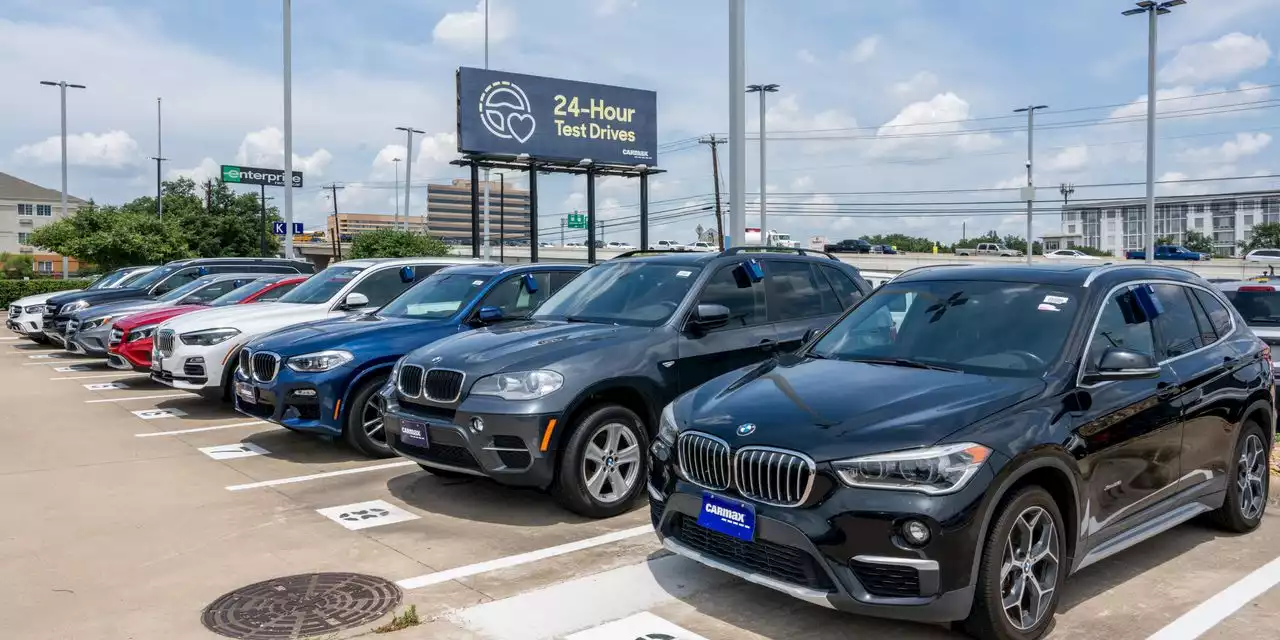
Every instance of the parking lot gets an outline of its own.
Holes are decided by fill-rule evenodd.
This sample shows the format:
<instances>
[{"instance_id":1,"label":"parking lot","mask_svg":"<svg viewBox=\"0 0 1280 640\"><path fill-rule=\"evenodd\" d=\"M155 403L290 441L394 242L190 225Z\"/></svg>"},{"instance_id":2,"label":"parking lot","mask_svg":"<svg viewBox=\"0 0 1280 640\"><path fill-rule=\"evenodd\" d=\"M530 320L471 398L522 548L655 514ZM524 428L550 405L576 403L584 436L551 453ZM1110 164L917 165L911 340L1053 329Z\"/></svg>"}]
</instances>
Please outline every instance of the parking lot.
<instances>
[{"instance_id":1,"label":"parking lot","mask_svg":"<svg viewBox=\"0 0 1280 640\"><path fill-rule=\"evenodd\" d=\"M452 639L617 638L789 638L959 638L946 628L851 617L800 602L663 552L651 532L645 506L611 520L590 521L568 514L540 493L507 490L483 480L443 480L402 459L368 460L344 448L239 415L226 406L153 383L144 375L112 371L102 364L6 336L0 340L0 438L0 500L9 512L0 521L0 629L12 638L213 638L200 619L206 606L229 591L270 578L327 571L366 574L397 582L404 593L397 611L414 604L423 624L394 633L400 637ZM1065 585L1053 638L1273 638L1280 627L1280 513L1274 500L1262 528L1251 535L1232 538L1196 521L1086 569ZM319 636L331 638L362 636L389 616L355 629Z\"/></svg>"}]
</instances>

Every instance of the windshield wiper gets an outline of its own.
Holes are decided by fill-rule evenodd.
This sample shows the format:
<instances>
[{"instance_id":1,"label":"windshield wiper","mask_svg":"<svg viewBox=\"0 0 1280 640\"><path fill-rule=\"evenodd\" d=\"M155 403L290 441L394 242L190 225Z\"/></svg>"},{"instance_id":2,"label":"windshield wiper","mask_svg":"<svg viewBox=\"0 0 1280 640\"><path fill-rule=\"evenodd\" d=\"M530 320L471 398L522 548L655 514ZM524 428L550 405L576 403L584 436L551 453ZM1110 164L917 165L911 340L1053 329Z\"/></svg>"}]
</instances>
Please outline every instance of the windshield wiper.
<instances>
[{"instance_id":1,"label":"windshield wiper","mask_svg":"<svg viewBox=\"0 0 1280 640\"><path fill-rule=\"evenodd\" d=\"M564 318L566 322L575 323L595 323L595 321L581 316L577 316L569 315Z\"/></svg>"},{"instance_id":2,"label":"windshield wiper","mask_svg":"<svg viewBox=\"0 0 1280 640\"><path fill-rule=\"evenodd\" d=\"M850 361L897 366L957 373L961 372L957 369L906 358L851 358Z\"/></svg>"}]
</instances>

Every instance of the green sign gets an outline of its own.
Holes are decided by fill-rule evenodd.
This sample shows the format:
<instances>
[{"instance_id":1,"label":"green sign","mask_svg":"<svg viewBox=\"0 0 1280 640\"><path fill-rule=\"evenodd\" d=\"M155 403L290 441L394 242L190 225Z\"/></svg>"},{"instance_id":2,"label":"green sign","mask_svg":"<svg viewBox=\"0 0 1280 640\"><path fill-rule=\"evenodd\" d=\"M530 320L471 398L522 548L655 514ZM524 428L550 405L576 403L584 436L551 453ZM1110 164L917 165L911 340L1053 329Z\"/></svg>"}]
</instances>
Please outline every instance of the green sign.
<instances>
[{"instance_id":1,"label":"green sign","mask_svg":"<svg viewBox=\"0 0 1280 640\"><path fill-rule=\"evenodd\" d=\"M576 213L577 212L567 215L567 228L574 229L586 229L588 225L588 214Z\"/></svg>"},{"instance_id":2,"label":"green sign","mask_svg":"<svg viewBox=\"0 0 1280 640\"><path fill-rule=\"evenodd\" d=\"M283 170L227 165L221 165L221 177L223 182L255 185L276 186L284 186L284 174ZM298 188L303 187L303 174L299 171L293 171L293 187Z\"/></svg>"}]
</instances>

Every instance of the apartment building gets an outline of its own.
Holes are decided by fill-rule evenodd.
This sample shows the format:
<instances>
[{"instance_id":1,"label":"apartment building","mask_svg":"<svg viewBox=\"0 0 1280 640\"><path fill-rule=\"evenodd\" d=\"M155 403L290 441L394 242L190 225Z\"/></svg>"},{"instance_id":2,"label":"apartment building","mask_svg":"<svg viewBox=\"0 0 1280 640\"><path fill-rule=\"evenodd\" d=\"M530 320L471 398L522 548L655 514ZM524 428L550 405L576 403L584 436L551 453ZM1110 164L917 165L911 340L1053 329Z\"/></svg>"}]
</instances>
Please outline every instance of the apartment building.
<instances>
[{"instance_id":1,"label":"apartment building","mask_svg":"<svg viewBox=\"0 0 1280 640\"><path fill-rule=\"evenodd\" d=\"M1176 245L1184 243L1188 232L1193 230L1213 239L1215 255L1223 257L1242 255L1237 243L1251 239L1254 226L1264 222L1280 222L1280 190L1205 195L1169 196L1156 198L1155 237L1170 237ZM1060 233L1043 235L1045 250L1085 246L1119 255L1128 250L1146 248L1146 199L1067 204L1062 208Z\"/></svg>"},{"instance_id":2,"label":"apartment building","mask_svg":"<svg viewBox=\"0 0 1280 640\"><path fill-rule=\"evenodd\" d=\"M29 236L33 230L61 218L60 192L34 184L5 173L0 173L0 253L20 254L30 256L36 271L43 274L62 274L62 256L41 250L29 244ZM68 196L68 210L72 212L86 201ZM80 267L73 258L69 263L69 269L73 274Z\"/></svg>"}]
</instances>

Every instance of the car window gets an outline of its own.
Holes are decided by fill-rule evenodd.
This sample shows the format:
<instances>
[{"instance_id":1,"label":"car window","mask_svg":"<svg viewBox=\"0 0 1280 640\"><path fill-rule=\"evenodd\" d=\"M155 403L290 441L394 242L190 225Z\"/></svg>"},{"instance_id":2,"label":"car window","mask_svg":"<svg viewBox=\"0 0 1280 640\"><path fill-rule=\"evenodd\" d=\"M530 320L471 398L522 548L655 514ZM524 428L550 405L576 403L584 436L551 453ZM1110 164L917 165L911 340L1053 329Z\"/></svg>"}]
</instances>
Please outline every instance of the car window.
<instances>
[{"instance_id":1,"label":"car window","mask_svg":"<svg viewBox=\"0 0 1280 640\"><path fill-rule=\"evenodd\" d=\"M1193 293L1208 316L1213 329L1217 336L1224 337L1231 332L1231 318L1230 313L1217 297L1206 291L1193 288Z\"/></svg>"},{"instance_id":2,"label":"car window","mask_svg":"<svg viewBox=\"0 0 1280 640\"><path fill-rule=\"evenodd\" d=\"M678 307L697 279L701 267L693 265L669 264L639 260L625 260L617 262L607 262L586 270L552 295L532 316L539 319L610 323L623 325L658 326L667 321Z\"/></svg>"},{"instance_id":3,"label":"car window","mask_svg":"<svg viewBox=\"0 0 1280 640\"><path fill-rule=\"evenodd\" d=\"M177 271L167 278L162 281L152 290L152 294L158 296L171 291L189 283L199 277L199 267L187 267Z\"/></svg>"},{"instance_id":4,"label":"car window","mask_svg":"<svg viewBox=\"0 0 1280 640\"><path fill-rule=\"evenodd\" d=\"M863 295L853 280L838 269L824 265L815 265L825 277L835 292L835 299L843 309L847 309L862 299Z\"/></svg>"},{"instance_id":5,"label":"car window","mask_svg":"<svg viewBox=\"0 0 1280 640\"><path fill-rule=\"evenodd\" d=\"M436 265L418 265L414 267L415 282L420 282L438 271L448 265Z\"/></svg>"},{"instance_id":6,"label":"car window","mask_svg":"<svg viewBox=\"0 0 1280 640\"><path fill-rule=\"evenodd\" d=\"M1155 326L1160 336L1160 359L1172 358L1189 353L1205 345L1185 288L1177 285L1165 284L1154 284L1152 289L1163 311L1155 319Z\"/></svg>"},{"instance_id":7,"label":"car window","mask_svg":"<svg viewBox=\"0 0 1280 640\"><path fill-rule=\"evenodd\" d=\"M209 285L189 296L183 300L183 304L207 304L227 293L247 284L251 281L250 276L243 279L222 280Z\"/></svg>"},{"instance_id":8,"label":"car window","mask_svg":"<svg viewBox=\"0 0 1280 640\"><path fill-rule=\"evenodd\" d=\"M1025 377L1042 375L1058 358L1079 309L1079 288L1027 283L989 281L916 281L886 283L829 329L808 354L830 359L880 362L892 367L893 361L903 359L984 375ZM897 314L903 315L895 328Z\"/></svg>"},{"instance_id":9,"label":"car window","mask_svg":"<svg viewBox=\"0 0 1280 640\"><path fill-rule=\"evenodd\" d=\"M550 276L550 282L552 293L562 288L578 275L581 271L553 271Z\"/></svg>"},{"instance_id":10,"label":"car window","mask_svg":"<svg viewBox=\"0 0 1280 640\"><path fill-rule=\"evenodd\" d=\"M1189 298L1193 313L1200 336L1201 345L1208 345L1217 341L1219 337L1205 311L1201 302L1196 298L1195 293L1199 290L1195 289L1187 288L1186 293Z\"/></svg>"},{"instance_id":11,"label":"car window","mask_svg":"<svg viewBox=\"0 0 1280 640\"><path fill-rule=\"evenodd\" d=\"M175 288L156 298L157 302L175 302L188 296L201 289L209 284L210 278L204 278L190 281Z\"/></svg>"},{"instance_id":12,"label":"car window","mask_svg":"<svg viewBox=\"0 0 1280 640\"><path fill-rule=\"evenodd\" d=\"M1139 307L1131 289L1125 288L1117 291L1105 302L1092 337L1086 362L1087 370L1095 372L1104 352L1111 347L1123 348L1143 353L1155 357L1154 339L1150 321L1139 312L1134 311Z\"/></svg>"},{"instance_id":13,"label":"car window","mask_svg":"<svg viewBox=\"0 0 1280 640\"><path fill-rule=\"evenodd\" d=\"M321 304L327 302L343 288L349 284L364 269L360 267L343 266L332 266L309 278L279 300L283 303L308 304Z\"/></svg>"},{"instance_id":14,"label":"car window","mask_svg":"<svg viewBox=\"0 0 1280 640\"><path fill-rule=\"evenodd\" d=\"M741 265L735 264L721 267L707 282L698 300L699 304L719 304L729 309L729 323L718 330L733 329L759 324L765 321L765 312L763 298L763 286L754 286Z\"/></svg>"},{"instance_id":15,"label":"car window","mask_svg":"<svg viewBox=\"0 0 1280 640\"><path fill-rule=\"evenodd\" d=\"M1244 319L1246 325L1271 327L1280 325L1280 293L1273 285L1242 285L1235 291L1227 291L1223 293ZM1219 325L1216 318L1215 326Z\"/></svg>"},{"instance_id":16,"label":"car window","mask_svg":"<svg viewBox=\"0 0 1280 640\"><path fill-rule=\"evenodd\" d=\"M442 319L450 317L474 298L492 279L490 275L450 272L433 274L394 299L378 312L379 316L421 319Z\"/></svg>"},{"instance_id":17,"label":"car window","mask_svg":"<svg viewBox=\"0 0 1280 640\"><path fill-rule=\"evenodd\" d=\"M526 317L531 311L539 306L552 293L550 290L549 273L533 273L537 288L536 292L530 293L525 285L523 275L514 275L497 284L481 301L480 307L493 306L502 310L504 318Z\"/></svg>"},{"instance_id":18,"label":"car window","mask_svg":"<svg viewBox=\"0 0 1280 640\"><path fill-rule=\"evenodd\" d=\"M242 286L229 291L210 302L210 306L225 306L239 303L273 285L273 282L269 279L259 279Z\"/></svg>"},{"instance_id":19,"label":"car window","mask_svg":"<svg viewBox=\"0 0 1280 640\"><path fill-rule=\"evenodd\" d=\"M808 262L774 261L767 261L765 282L767 292L770 321L782 321L815 317L837 311L829 311L821 298L831 295L830 288L825 282L819 283Z\"/></svg>"},{"instance_id":20,"label":"car window","mask_svg":"<svg viewBox=\"0 0 1280 640\"><path fill-rule=\"evenodd\" d=\"M350 293L360 293L366 296L369 302L368 308L378 308L386 304L413 284L402 282L399 267L388 267L367 275L356 284Z\"/></svg>"},{"instance_id":21,"label":"car window","mask_svg":"<svg viewBox=\"0 0 1280 640\"><path fill-rule=\"evenodd\" d=\"M298 286L299 283L289 283L274 288L254 299L254 302L273 302L278 300Z\"/></svg>"}]
</instances>

